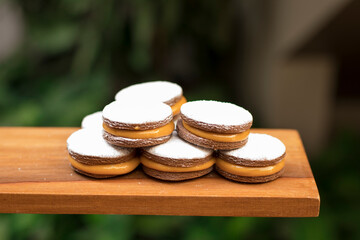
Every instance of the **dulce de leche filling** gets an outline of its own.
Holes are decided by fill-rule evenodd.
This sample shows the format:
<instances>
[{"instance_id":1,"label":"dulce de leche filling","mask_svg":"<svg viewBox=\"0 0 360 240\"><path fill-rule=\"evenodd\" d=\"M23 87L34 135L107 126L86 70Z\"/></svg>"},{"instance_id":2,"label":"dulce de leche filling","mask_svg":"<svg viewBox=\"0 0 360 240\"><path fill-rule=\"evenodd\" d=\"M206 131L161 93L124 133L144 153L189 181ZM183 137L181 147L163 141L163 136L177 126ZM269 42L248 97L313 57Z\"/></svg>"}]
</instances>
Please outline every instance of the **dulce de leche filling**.
<instances>
[{"instance_id":1,"label":"dulce de leche filling","mask_svg":"<svg viewBox=\"0 0 360 240\"><path fill-rule=\"evenodd\" d=\"M234 134L225 134L219 133L209 132L195 128L182 121L182 123L185 129L186 129L190 132L200 137L212 140L219 142L238 142L243 140L247 138L250 132L250 129L247 130L243 132Z\"/></svg>"},{"instance_id":2,"label":"dulce de leche filling","mask_svg":"<svg viewBox=\"0 0 360 240\"><path fill-rule=\"evenodd\" d=\"M139 158L135 157L132 159L128 161L121 163L114 164L98 165L86 165L78 162L73 158L69 155L69 160L72 166L82 171L96 175L120 175L128 173L134 170L140 163L140 162Z\"/></svg>"},{"instance_id":3,"label":"dulce de leche filling","mask_svg":"<svg viewBox=\"0 0 360 240\"><path fill-rule=\"evenodd\" d=\"M113 135L126 138L137 139L142 139L157 138L170 135L173 132L174 128L174 124L172 120L171 122L165 125L158 128L146 130L125 130L113 128L108 126L104 123L103 122L103 127L105 131Z\"/></svg>"},{"instance_id":4,"label":"dulce de leche filling","mask_svg":"<svg viewBox=\"0 0 360 240\"><path fill-rule=\"evenodd\" d=\"M183 95L180 100L173 105L171 107L173 113L173 117L174 116L180 113L180 109L183 104L187 102L186 98Z\"/></svg>"},{"instance_id":5,"label":"dulce de leche filling","mask_svg":"<svg viewBox=\"0 0 360 240\"><path fill-rule=\"evenodd\" d=\"M249 177L253 177L266 176L277 173L278 172L284 167L285 163L285 159L282 159L281 161L274 165L265 167L248 167L232 164L217 157L216 162L216 166L223 170L224 171L235 175Z\"/></svg>"},{"instance_id":6,"label":"dulce de leche filling","mask_svg":"<svg viewBox=\"0 0 360 240\"><path fill-rule=\"evenodd\" d=\"M141 163L145 166L149 168L164 172L191 172L203 170L209 168L216 163L214 158L211 159L207 162L200 165L195 166L191 167L174 167L165 165L155 162L144 156L141 156L140 159Z\"/></svg>"}]
</instances>

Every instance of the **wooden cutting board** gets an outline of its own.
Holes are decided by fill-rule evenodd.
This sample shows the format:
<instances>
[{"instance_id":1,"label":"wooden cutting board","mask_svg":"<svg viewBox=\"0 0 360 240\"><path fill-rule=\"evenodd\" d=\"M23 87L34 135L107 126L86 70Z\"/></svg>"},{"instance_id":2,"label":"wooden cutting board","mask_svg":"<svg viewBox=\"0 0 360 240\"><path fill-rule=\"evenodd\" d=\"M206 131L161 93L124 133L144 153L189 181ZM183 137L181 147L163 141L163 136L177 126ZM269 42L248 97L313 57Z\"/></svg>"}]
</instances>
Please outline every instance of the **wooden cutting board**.
<instances>
[{"instance_id":1,"label":"wooden cutting board","mask_svg":"<svg viewBox=\"0 0 360 240\"><path fill-rule=\"evenodd\" d=\"M0 213L42 213L65 214L121 214L144 215L182 215L205 216L246 216L269 217L313 217L319 215L320 199L318 191L300 136L296 130L270 129L251 129L255 133L265 133L276 137L283 141L287 148L285 171L282 177L272 182L261 184L244 184L232 182L225 179L213 172L204 177L188 181L172 183L156 180L145 175L140 167L133 172L124 176L102 180L92 179L75 173L70 167L67 157L66 140L70 134L79 128L13 127L0 127Z\"/></svg>"}]
</instances>

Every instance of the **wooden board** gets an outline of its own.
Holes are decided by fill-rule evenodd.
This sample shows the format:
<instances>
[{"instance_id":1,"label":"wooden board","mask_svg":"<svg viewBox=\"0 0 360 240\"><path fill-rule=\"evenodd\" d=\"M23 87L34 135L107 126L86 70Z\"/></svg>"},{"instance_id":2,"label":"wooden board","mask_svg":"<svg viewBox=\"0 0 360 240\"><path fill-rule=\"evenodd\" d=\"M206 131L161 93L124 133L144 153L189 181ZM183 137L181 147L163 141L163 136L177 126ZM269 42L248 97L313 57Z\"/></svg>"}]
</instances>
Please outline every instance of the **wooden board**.
<instances>
[{"instance_id":1,"label":"wooden board","mask_svg":"<svg viewBox=\"0 0 360 240\"><path fill-rule=\"evenodd\" d=\"M172 183L160 181L147 177L140 168L128 175L104 180L95 180L75 173L70 167L67 157L66 140L70 134L79 128L48 128L0 127L0 213L43 213L66 214L123 214L146 215L183 215L206 216L250 216L273 217L311 217L319 215L320 199L316 184L298 132L294 130L253 129L252 132L266 133L281 139L287 147L287 157L284 176L272 182L261 184L242 184L229 181L221 177L215 172L201 178L184 182Z\"/></svg>"}]
</instances>

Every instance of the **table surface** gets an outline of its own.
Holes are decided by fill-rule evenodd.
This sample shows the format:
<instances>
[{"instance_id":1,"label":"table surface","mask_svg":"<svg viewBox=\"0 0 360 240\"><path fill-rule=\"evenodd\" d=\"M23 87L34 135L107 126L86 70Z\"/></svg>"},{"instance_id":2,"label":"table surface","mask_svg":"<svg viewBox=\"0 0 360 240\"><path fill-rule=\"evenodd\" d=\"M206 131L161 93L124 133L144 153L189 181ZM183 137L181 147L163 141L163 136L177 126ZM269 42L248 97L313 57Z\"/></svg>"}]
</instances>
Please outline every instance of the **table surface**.
<instances>
[{"instance_id":1,"label":"table surface","mask_svg":"<svg viewBox=\"0 0 360 240\"><path fill-rule=\"evenodd\" d=\"M272 182L260 184L245 184L233 182L225 179L213 172L201 178L175 183L156 180L145 175L140 167L130 174L109 179L98 180L79 175L72 170L67 159L66 140L70 134L79 128L29 127L0 127L0 213L92 214L168 215L221 216L293 217L310 217L319 216L320 200L318 191L300 136L296 130L273 129L251 129L255 133L265 133L276 137L283 141L287 148L285 171L282 177Z\"/></svg>"}]
</instances>

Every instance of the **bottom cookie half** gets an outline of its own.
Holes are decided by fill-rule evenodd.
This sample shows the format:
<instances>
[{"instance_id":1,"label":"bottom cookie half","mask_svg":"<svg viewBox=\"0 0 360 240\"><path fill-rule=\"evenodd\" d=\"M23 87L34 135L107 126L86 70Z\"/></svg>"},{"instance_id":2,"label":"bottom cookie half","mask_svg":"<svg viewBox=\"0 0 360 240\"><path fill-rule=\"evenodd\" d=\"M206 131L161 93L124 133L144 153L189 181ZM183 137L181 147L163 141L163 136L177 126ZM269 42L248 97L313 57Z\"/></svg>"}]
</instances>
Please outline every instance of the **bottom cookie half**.
<instances>
[{"instance_id":1,"label":"bottom cookie half","mask_svg":"<svg viewBox=\"0 0 360 240\"><path fill-rule=\"evenodd\" d=\"M145 166L141 166L146 174L152 177L163 180L168 181L181 181L200 177L205 175L211 172L213 168L213 165L209 168L203 170L190 172L165 172L159 171Z\"/></svg>"},{"instance_id":2,"label":"bottom cookie half","mask_svg":"<svg viewBox=\"0 0 360 240\"><path fill-rule=\"evenodd\" d=\"M263 183L268 182L274 180L278 178L283 174L284 170L284 168L283 167L280 171L270 175L264 176L251 177L245 176L241 176L229 173L223 170L216 166L216 171L224 177L231 180L238 182L249 183Z\"/></svg>"},{"instance_id":3,"label":"bottom cookie half","mask_svg":"<svg viewBox=\"0 0 360 240\"><path fill-rule=\"evenodd\" d=\"M115 177L119 175L107 175L93 174L86 172L76 168L75 167L71 165L71 167L72 167L75 172L76 170L76 172L89 177L101 179Z\"/></svg>"},{"instance_id":4,"label":"bottom cookie half","mask_svg":"<svg viewBox=\"0 0 360 240\"><path fill-rule=\"evenodd\" d=\"M157 138L145 139L133 139L116 136L113 135L105 131L103 131L103 138L109 143L118 146L122 147L135 148L143 147L152 146L167 142L170 139L171 135L161 137Z\"/></svg>"}]
</instances>

